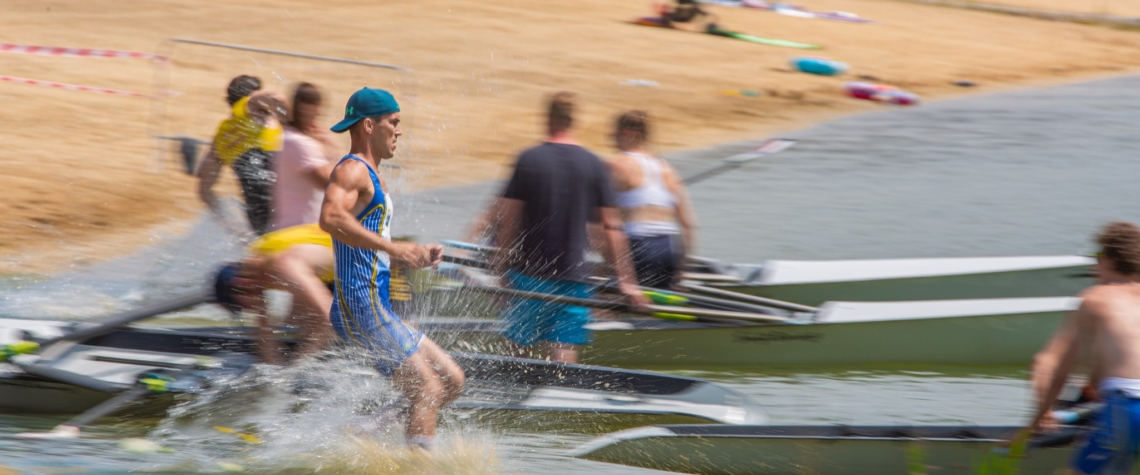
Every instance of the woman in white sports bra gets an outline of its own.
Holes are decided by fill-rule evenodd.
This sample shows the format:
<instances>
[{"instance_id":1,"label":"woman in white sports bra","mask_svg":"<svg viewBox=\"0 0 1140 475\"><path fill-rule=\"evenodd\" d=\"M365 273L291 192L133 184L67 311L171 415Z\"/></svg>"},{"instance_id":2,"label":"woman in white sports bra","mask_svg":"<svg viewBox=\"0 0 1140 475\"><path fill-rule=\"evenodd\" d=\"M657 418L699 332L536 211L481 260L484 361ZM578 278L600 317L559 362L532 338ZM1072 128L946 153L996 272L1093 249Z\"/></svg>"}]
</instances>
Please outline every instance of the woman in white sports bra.
<instances>
[{"instance_id":1,"label":"woman in white sports bra","mask_svg":"<svg viewBox=\"0 0 1140 475\"><path fill-rule=\"evenodd\" d=\"M679 274L683 257L692 249L695 242L696 221L688 195L681 179L671 165L649 153L645 147L649 136L647 113L640 111L631 111L618 116L614 138L621 153L607 161L610 168L618 206L622 213L638 280L641 286L668 288Z\"/></svg>"}]
</instances>

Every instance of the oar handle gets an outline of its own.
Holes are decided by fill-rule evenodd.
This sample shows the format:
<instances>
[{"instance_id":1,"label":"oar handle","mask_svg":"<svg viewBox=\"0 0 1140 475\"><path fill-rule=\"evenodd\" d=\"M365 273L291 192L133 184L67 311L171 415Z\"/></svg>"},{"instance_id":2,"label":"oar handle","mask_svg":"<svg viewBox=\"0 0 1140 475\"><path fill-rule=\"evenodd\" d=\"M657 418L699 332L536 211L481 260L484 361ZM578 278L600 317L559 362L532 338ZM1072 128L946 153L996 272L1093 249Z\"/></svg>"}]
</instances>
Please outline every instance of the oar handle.
<instances>
[{"instance_id":1,"label":"oar handle","mask_svg":"<svg viewBox=\"0 0 1140 475\"><path fill-rule=\"evenodd\" d=\"M446 255L442 256L442 261L454 264L480 269L489 269L490 265L488 262L480 260Z\"/></svg>"}]
</instances>

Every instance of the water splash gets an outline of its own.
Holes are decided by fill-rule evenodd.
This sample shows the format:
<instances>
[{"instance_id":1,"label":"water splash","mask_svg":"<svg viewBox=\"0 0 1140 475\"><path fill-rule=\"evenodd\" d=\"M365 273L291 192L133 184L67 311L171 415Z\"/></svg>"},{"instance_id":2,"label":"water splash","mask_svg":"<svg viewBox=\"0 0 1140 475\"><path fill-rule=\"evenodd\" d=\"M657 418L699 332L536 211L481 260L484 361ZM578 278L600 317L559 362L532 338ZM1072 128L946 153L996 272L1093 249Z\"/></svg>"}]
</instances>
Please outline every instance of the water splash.
<instances>
[{"instance_id":1,"label":"water splash","mask_svg":"<svg viewBox=\"0 0 1140 475\"><path fill-rule=\"evenodd\" d=\"M391 407L401 398L399 392L351 353L347 358L310 359L287 368L259 366L249 375L217 385L213 391L173 408L150 434L150 439L179 451L181 462L202 464L195 469L221 469L237 467L248 473L312 473L316 471L335 473L413 474L444 473L467 474L502 473L494 439L488 431L446 415L435 450L429 454L406 446L400 417L377 423L378 408Z\"/></svg>"}]
</instances>

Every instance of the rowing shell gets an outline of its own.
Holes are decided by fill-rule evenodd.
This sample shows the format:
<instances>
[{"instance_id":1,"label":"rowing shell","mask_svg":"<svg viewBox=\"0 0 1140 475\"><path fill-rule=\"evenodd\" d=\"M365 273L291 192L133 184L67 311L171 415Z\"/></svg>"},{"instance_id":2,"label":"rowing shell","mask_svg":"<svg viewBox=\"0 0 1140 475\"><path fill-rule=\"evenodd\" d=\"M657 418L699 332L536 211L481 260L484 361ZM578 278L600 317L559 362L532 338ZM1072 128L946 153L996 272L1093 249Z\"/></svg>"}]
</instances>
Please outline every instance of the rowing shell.
<instances>
[{"instance_id":1,"label":"rowing shell","mask_svg":"<svg viewBox=\"0 0 1140 475\"><path fill-rule=\"evenodd\" d=\"M580 352L583 363L627 367L667 367L676 368L733 365L856 365L877 364L992 365L1026 365L1059 325L1065 314L1079 306L1080 299L1065 297L1021 299L990 299L908 302L829 302L813 314L800 314L789 323L758 325L683 322L646 318L601 319L588 324L594 340ZM439 343L472 351L493 351L502 329L496 321L476 321L441 318L421 321L420 327Z\"/></svg>"},{"instance_id":2,"label":"rowing shell","mask_svg":"<svg viewBox=\"0 0 1140 475\"><path fill-rule=\"evenodd\" d=\"M763 409L748 397L727 388L698 379L657 373L465 353L451 354L468 378L464 395L454 405L455 410L476 412L494 422L494 414L532 412L569 414L579 421L589 416L603 416L608 421L636 415L643 424L646 417L672 421L754 424L767 420ZM247 328L220 327L188 329L148 329L126 328L84 342L51 361L37 361L30 368L50 374L51 380L10 367L0 373L0 411L24 413L29 412L80 413L134 386L141 373L173 369L193 373L198 383L227 372L227 376L239 374L250 367L254 345ZM0 345L32 336L43 340L64 333L69 324L60 322L0 319ZM365 376L379 378L369 367L359 369ZM175 398L160 398L153 405L172 404Z\"/></svg>"},{"instance_id":3,"label":"rowing shell","mask_svg":"<svg viewBox=\"0 0 1140 475\"><path fill-rule=\"evenodd\" d=\"M717 281L708 283L719 288L753 295L815 306L827 301L897 301L1071 296L1094 283L1089 270L1096 260L1081 256L1020 256L1014 257L940 258L863 260L809 261L773 260L757 265L742 264L726 265L710 260L704 260L705 274L721 276Z\"/></svg>"},{"instance_id":4,"label":"rowing shell","mask_svg":"<svg viewBox=\"0 0 1140 475\"><path fill-rule=\"evenodd\" d=\"M617 432L590 441L572 452L573 456L591 460L661 470L706 475L781 475L805 473L816 475L912 475L918 473L946 475L973 475L981 473L1051 474L1066 466L1072 450L1069 446L1030 448L1022 459L1003 456L999 445L1011 438L1022 427L933 426L743 426L668 425L644 427ZM1059 440L1070 440L1075 427L1065 427ZM993 466L1004 466L1014 470L995 472ZM982 464L987 464L991 470L980 470Z\"/></svg>"},{"instance_id":5,"label":"rowing shell","mask_svg":"<svg viewBox=\"0 0 1140 475\"><path fill-rule=\"evenodd\" d=\"M846 301L859 302L1048 297L1074 295L1094 283L1091 271L1096 259L1074 255L1046 256L968 257L958 258L916 258L818 261L769 260L756 264L732 264L713 259L690 256L685 280L726 290L813 306L817 306L827 301ZM484 258L494 248L455 241L443 241L446 246L478 253Z\"/></svg>"}]
</instances>

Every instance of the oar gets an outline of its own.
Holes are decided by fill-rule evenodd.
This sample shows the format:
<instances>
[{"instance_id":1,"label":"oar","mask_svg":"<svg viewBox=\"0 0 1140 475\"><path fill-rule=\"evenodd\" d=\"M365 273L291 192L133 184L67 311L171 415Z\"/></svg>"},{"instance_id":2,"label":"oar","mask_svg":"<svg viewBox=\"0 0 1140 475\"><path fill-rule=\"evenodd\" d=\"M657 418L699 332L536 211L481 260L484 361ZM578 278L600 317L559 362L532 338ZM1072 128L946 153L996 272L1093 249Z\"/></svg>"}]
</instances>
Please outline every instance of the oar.
<instances>
[{"instance_id":1,"label":"oar","mask_svg":"<svg viewBox=\"0 0 1140 475\"><path fill-rule=\"evenodd\" d=\"M444 240L440 242L445 246L463 250L477 252L489 253L498 251L497 247L483 245L453 240Z\"/></svg>"},{"instance_id":2,"label":"oar","mask_svg":"<svg viewBox=\"0 0 1140 475\"><path fill-rule=\"evenodd\" d=\"M652 301L657 304L675 306L691 306L721 310L738 311L752 313L764 313L771 312L774 308L740 302L703 296L689 293L646 287L642 286L638 288ZM619 289L610 281L602 286L600 290L611 293L618 293Z\"/></svg>"},{"instance_id":3,"label":"oar","mask_svg":"<svg viewBox=\"0 0 1140 475\"><path fill-rule=\"evenodd\" d=\"M732 156L725 159L718 165L684 178L682 183L689 185L696 183L741 166L746 163L762 157L778 153L795 145L797 141L793 139L778 138L767 140L757 147L748 152Z\"/></svg>"},{"instance_id":4,"label":"oar","mask_svg":"<svg viewBox=\"0 0 1140 475\"><path fill-rule=\"evenodd\" d=\"M61 346L67 342L76 342L110 333L123 326L150 317L179 310L212 301L212 295L204 292L196 292L191 294L176 297L141 308L130 310L92 321L93 326L89 326L70 333L41 342L17 342L5 346L0 357L0 362L6 361L16 354L42 353L48 353L51 348Z\"/></svg>"},{"instance_id":5,"label":"oar","mask_svg":"<svg viewBox=\"0 0 1140 475\"><path fill-rule=\"evenodd\" d=\"M1065 409L1052 411L1053 417L1060 423L1066 425L1079 425L1088 421L1091 416L1103 409L1104 404L1100 402L1088 402ZM1072 430L1061 430L1060 432L1039 437L1029 442L1029 448L1043 448L1064 446L1072 443L1076 438L1078 431Z\"/></svg>"},{"instance_id":6,"label":"oar","mask_svg":"<svg viewBox=\"0 0 1140 475\"><path fill-rule=\"evenodd\" d=\"M688 279L709 282L740 282L742 278L718 273L698 273L686 271L682 273L683 277ZM499 248L495 247L452 240L441 241L444 246L462 250L483 253L485 254L499 252ZM473 259L450 256L444 256L443 261L476 268L485 269L489 269L489 264L483 261ZM689 259L693 259L704 264L716 261L712 259L690 256Z\"/></svg>"},{"instance_id":7,"label":"oar","mask_svg":"<svg viewBox=\"0 0 1140 475\"><path fill-rule=\"evenodd\" d=\"M1087 421L1089 417L1103 407L1103 403L1093 402L1088 402L1062 410L1056 410L1052 412L1053 417L1064 424L1057 433L1034 437L1030 429L1026 428L1017 431L1011 439L1007 446L997 447L983 457L975 471L977 475L1015 475L1019 473L1020 463L1028 450L1033 449L1060 447L1066 446L1072 443L1080 432L1079 425Z\"/></svg>"},{"instance_id":8,"label":"oar","mask_svg":"<svg viewBox=\"0 0 1140 475\"><path fill-rule=\"evenodd\" d=\"M700 294L704 294L722 298L741 301L776 308L797 312L818 312L818 308L795 303L755 296L747 294L708 287L696 284L686 283L681 283L679 286Z\"/></svg>"},{"instance_id":9,"label":"oar","mask_svg":"<svg viewBox=\"0 0 1140 475\"><path fill-rule=\"evenodd\" d=\"M172 392L185 392L193 390L175 384L176 380L168 374L152 372L141 374L135 386L116 394L109 399L55 427L49 432L31 432L15 434L19 438L35 439L78 438L82 428L111 413L127 405L150 395ZM32 364L19 366L31 374L99 391L106 392L105 383L82 375L42 365Z\"/></svg>"},{"instance_id":10,"label":"oar","mask_svg":"<svg viewBox=\"0 0 1140 475\"><path fill-rule=\"evenodd\" d=\"M80 428L86 426L108 414L117 410L124 406L150 394L149 389L139 386L122 392L75 417L63 423L56 426L49 432L33 432L17 433L16 437L28 439L45 439L76 438L80 437Z\"/></svg>"},{"instance_id":11,"label":"oar","mask_svg":"<svg viewBox=\"0 0 1140 475\"><path fill-rule=\"evenodd\" d=\"M802 312L816 312L817 308L793 303L742 294L699 286L694 284L686 284L682 286L693 290L700 289L705 292L713 293L747 303L707 297L693 294L643 287L639 287L652 300L659 303L667 303L674 308L682 308L678 305L693 304L701 304L710 310L723 310L727 306L729 311L742 310L748 313L764 312L772 308ZM445 255L441 259L446 262L482 269L490 268L489 264L484 261ZM613 290L607 286L603 286L604 290ZM721 308L709 308L716 305ZM757 307L748 303L758 304Z\"/></svg>"},{"instance_id":12,"label":"oar","mask_svg":"<svg viewBox=\"0 0 1140 475\"><path fill-rule=\"evenodd\" d=\"M581 298L504 288L468 284L459 288L487 294L557 303L652 316L669 319L695 320L699 318L711 318L742 321L756 323L780 323L789 321L787 317L750 313L654 305L639 307L623 303Z\"/></svg>"}]
</instances>

